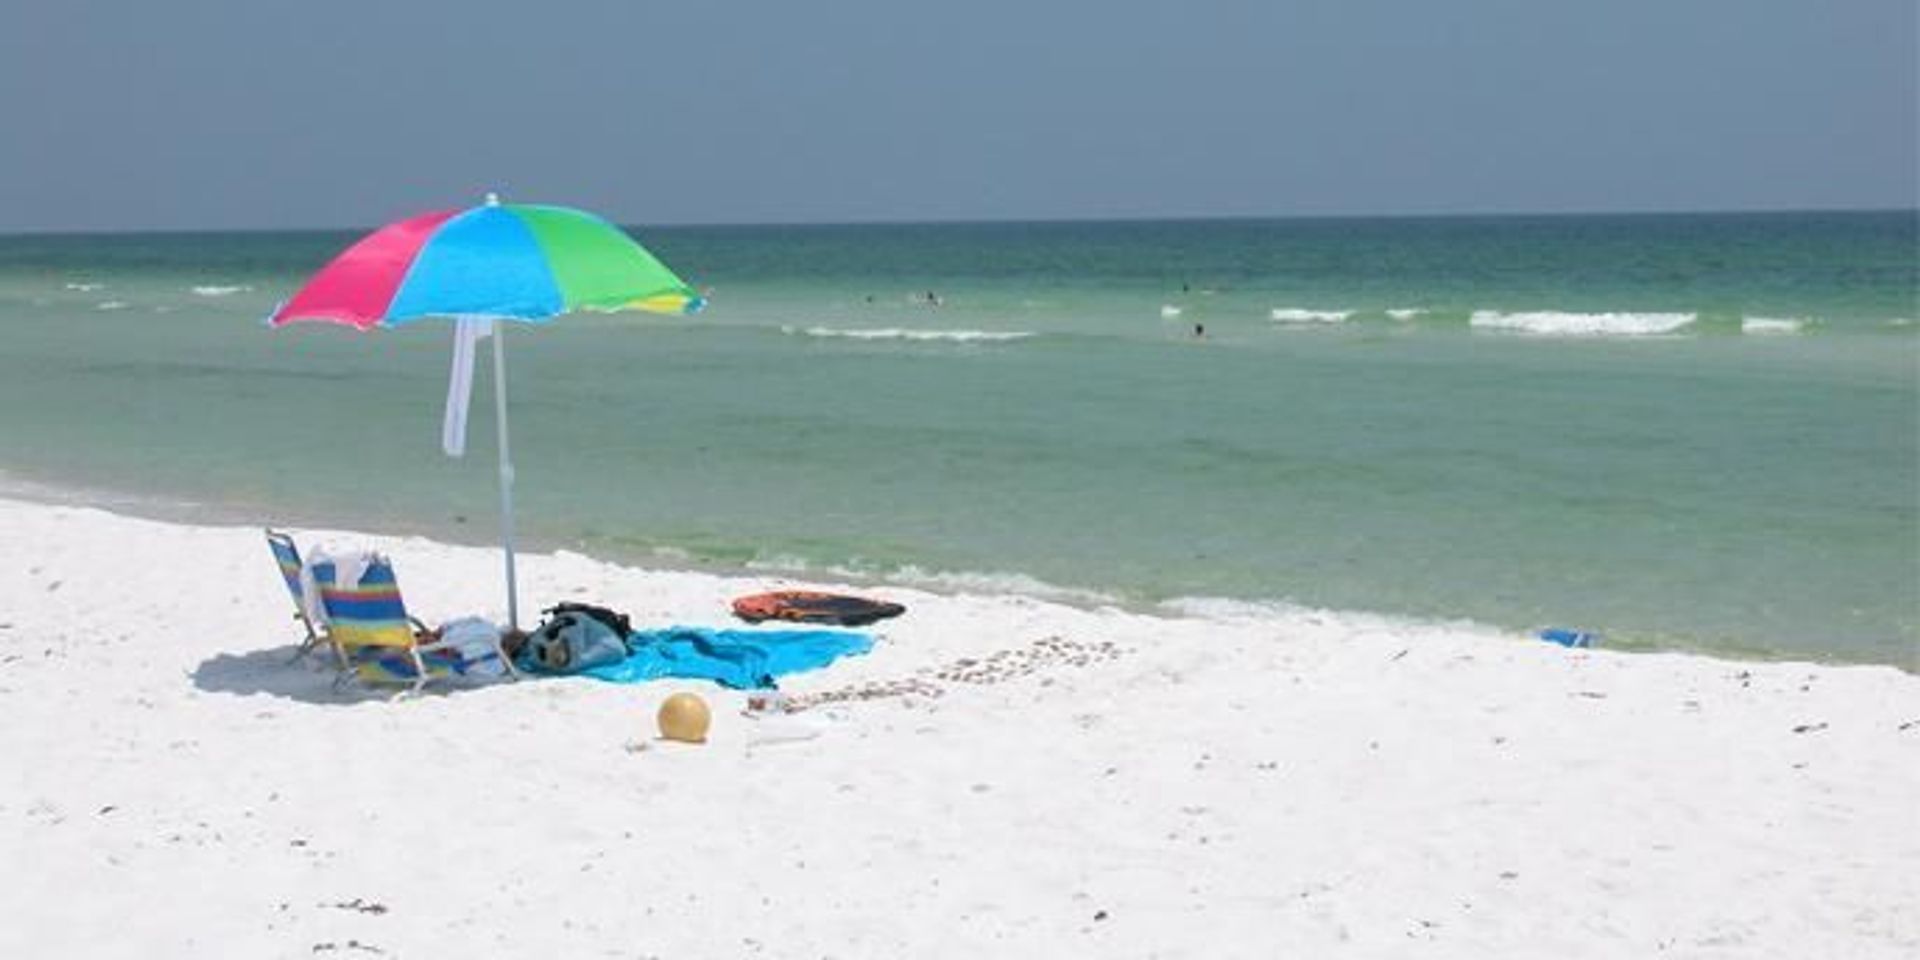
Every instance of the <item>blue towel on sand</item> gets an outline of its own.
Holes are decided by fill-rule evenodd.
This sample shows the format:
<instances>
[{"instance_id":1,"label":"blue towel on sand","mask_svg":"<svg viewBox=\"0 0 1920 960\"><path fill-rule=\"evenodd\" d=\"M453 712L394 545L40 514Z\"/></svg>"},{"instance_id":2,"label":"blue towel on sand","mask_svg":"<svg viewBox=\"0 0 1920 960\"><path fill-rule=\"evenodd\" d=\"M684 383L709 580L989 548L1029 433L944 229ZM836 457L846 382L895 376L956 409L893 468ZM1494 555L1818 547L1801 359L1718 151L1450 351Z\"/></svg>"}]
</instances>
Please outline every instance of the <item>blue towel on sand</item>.
<instances>
[{"instance_id":1,"label":"blue towel on sand","mask_svg":"<svg viewBox=\"0 0 1920 960\"><path fill-rule=\"evenodd\" d=\"M664 677L712 680L734 689L773 688L776 677L826 666L841 656L864 654L872 648L873 640L863 633L827 630L771 631L749 630L719 630L695 627L672 627L662 630L633 632L627 639L632 652L622 661L584 669L580 674L615 683L636 683Z\"/></svg>"}]
</instances>

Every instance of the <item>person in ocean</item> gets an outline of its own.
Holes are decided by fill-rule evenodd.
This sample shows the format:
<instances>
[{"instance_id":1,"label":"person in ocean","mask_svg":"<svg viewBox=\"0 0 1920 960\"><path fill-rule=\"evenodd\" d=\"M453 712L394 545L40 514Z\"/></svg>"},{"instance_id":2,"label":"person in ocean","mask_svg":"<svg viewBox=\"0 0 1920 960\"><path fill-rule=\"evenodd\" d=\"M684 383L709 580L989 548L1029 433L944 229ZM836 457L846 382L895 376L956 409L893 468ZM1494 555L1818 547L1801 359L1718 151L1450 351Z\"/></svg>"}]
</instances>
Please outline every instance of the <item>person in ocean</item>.
<instances>
[{"instance_id":1,"label":"person in ocean","mask_svg":"<svg viewBox=\"0 0 1920 960\"><path fill-rule=\"evenodd\" d=\"M934 292L930 290L925 293L925 302L931 306L937 307L942 305L942 299Z\"/></svg>"},{"instance_id":2,"label":"person in ocean","mask_svg":"<svg viewBox=\"0 0 1920 960\"><path fill-rule=\"evenodd\" d=\"M1195 338L1205 338L1205 333L1204 324L1196 322L1194 326L1194 332L1193 334Z\"/></svg>"}]
</instances>

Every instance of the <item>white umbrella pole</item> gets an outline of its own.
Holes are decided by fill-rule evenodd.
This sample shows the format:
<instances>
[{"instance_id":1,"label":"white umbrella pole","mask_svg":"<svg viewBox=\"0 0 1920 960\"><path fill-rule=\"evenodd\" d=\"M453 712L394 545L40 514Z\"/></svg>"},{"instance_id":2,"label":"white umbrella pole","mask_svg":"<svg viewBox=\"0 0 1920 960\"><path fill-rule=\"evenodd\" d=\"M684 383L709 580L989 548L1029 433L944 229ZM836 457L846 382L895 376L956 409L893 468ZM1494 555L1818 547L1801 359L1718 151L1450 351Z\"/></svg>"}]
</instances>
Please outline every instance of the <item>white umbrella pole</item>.
<instances>
[{"instance_id":1,"label":"white umbrella pole","mask_svg":"<svg viewBox=\"0 0 1920 960\"><path fill-rule=\"evenodd\" d=\"M501 500L501 528L504 547L509 629L518 631L512 492L514 473L510 453L504 352L504 335L508 322L496 319L493 332L494 388L498 437L499 480Z\"/></svg>"}]
</instances>

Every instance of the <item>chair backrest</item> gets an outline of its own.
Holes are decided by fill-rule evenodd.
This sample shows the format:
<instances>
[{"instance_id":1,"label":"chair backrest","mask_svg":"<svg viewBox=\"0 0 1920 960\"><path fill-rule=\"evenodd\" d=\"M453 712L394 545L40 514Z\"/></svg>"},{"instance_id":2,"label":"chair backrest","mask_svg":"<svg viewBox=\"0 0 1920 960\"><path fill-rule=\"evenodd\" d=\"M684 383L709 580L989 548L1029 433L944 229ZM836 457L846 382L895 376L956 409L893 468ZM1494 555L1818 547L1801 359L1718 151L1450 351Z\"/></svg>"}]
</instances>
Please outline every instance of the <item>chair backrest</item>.
<instances>
[{"instance_id":1,"label":"chair backrest","mask_svg":"<svg viewBox=\"0 0 1920 960\"><path fill-rule=\"evenodd\" d=\"M268 529L265 534L267 542L274 556L287 587L297 606L304 606L304 592L301 580L302 562L297 548L291 536L287 534Z\"/></svg>"},{"instance_id":2,"label":"chair backrest","mask_svg":"<svg viewBox=\"0 0 1920 960\"><path fill-rule=\"evenodd\" d=\"M358 585L336 584L337 567L332 561L321 560L314 564L313 571L333 639L343 647L412 647L416 640L390 561L377 557L366 562Z\"/></svg>"}]
</instances>

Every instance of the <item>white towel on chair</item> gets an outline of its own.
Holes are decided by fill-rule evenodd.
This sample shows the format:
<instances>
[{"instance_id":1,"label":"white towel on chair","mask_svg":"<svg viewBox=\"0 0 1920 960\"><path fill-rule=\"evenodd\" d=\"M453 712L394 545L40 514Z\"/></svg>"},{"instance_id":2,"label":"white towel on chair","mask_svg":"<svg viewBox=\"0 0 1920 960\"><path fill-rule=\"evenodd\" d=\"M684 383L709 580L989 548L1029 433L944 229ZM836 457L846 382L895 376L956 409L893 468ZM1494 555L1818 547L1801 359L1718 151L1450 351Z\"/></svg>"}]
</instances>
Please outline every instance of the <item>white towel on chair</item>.
<instances>
[{"instance_id":1,"label":"white towel on chair","mask_svg":"<svg viewBox=\"0 0 1920 960\"><path fill-rule=\"evenodd\" d=\"M316 628L326 627L330 622L326 616L324 606L320 598L319 584L313 573L314 556L310 552L300 570L300 580L301 588L300 603L304 617Z\"/></svg>"},{"instance_id":2,"label":"white towel on chair","mask_svg":"<svg viewBox=\"0 0 1920 960\"><path fill-rule=\"evenodd\" d=\"M322 545L309 550L301 569L302 605L309 620L318 626L329 623L320 595L319 585L313 571L318 565L331 563L334 568L333 585L350 587L358 586L368 566L380 558L377 552L364 549L337 549Z\"/></svg>"}]
</instances>

